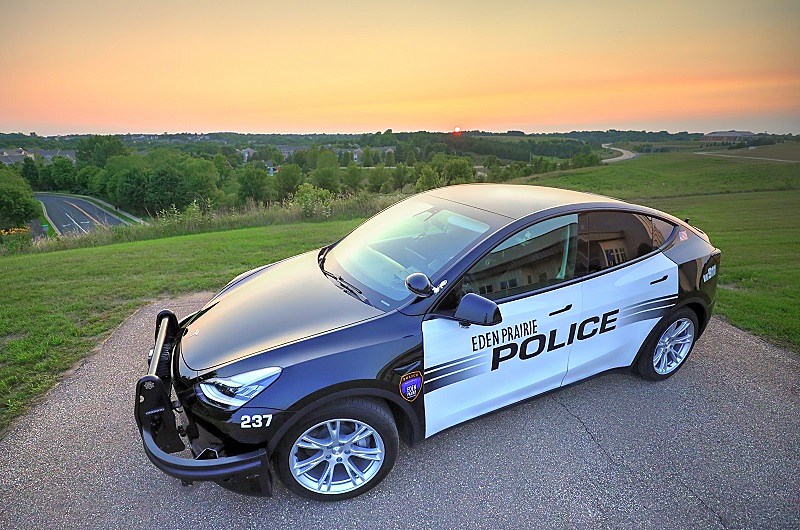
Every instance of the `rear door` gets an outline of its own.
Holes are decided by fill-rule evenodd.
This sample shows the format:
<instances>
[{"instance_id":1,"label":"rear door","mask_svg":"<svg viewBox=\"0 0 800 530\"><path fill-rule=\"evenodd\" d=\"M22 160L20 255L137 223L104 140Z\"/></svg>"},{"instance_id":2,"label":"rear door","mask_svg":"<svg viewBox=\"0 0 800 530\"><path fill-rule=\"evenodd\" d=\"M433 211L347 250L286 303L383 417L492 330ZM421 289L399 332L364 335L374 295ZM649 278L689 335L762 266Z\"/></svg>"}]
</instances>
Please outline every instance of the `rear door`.
<instances>
[{"instance_id":1,"label":"rear door","mask_svg":"<svg viewBox=\"0 0 800 530\"><path fill-rule=\"evenodd\" d=\"M568 338L571 321L581 312L581 284L560 285L574 278L577 249L577 215L567 215L541 222L520 231L503 241L471 268L450 296L450 306L446 303L422 323L425 368L424 381L426 437L461 422L559 386L567 370L570 347ZM463 325L450 318L460 297L471 292L498 302L503 319L501 324L494 326Z\"/></svg>"},{"instance_id":2,"label":"rear door","mask_svg":"<svg viewBox=\"0 0 800 530\"><path fill-rule=\"evenodd\" d=\"M674 226L659 219L628 212L606 211L581 215L580 248L586 249L588 257L588 276L583 282L581 328L570 354L568 370L564 385L609 369L630 365L644 340L661 317L677 302L678 288L678 266L657 249L669 238Z\"/></svg>"}]
</instances>

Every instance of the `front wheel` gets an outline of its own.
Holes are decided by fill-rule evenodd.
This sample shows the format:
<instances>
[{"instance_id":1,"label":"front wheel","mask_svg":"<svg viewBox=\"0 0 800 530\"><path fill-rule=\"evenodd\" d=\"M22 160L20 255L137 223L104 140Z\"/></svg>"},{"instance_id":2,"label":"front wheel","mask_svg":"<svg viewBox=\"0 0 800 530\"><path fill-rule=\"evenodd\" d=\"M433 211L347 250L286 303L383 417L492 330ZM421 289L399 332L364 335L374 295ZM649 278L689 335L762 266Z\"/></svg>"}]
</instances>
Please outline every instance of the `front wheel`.
<instances>
[{"instance_id":1,"label":"front wheel","mask_svg":"<svg viewBox=\"0 0 800 530\"><path fill-rule=\"evenodd\" d=\"M697 317L694 311L684 307L662 318L647 338L640 350L636 366L638 373L645 379L656 381L665 379L673 375L684 363L688 357L695 343L699 327Z\"/></svg>"},{"instance_id":2,"label":"front wheel","mask_svg":"<svg viewBox=\"0 0 800 530\"><path fill-rule=\"evenodd\" d=\"M289 431L279 446L276 457L277 471L281 480L290 490L306 498L323 501L331 501L352 498L365 492L377 485L390 471L396 459L399 447L399 437L392 415L383 405L369 399L345 399L313 412Z\"/></svg>"}]
</instances>

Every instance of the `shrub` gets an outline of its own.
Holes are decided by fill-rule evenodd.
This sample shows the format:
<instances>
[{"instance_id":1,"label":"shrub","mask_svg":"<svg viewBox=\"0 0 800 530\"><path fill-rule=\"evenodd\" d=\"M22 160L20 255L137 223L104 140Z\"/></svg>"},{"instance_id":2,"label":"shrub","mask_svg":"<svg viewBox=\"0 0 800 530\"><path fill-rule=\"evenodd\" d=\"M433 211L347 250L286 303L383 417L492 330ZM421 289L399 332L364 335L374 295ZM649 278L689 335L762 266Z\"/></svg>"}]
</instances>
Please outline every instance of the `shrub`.
<instances>
[{"instance_id":1,"label":"shrub","mask_svg":"<svg viewBox=\"0 0 800 530\"><path fill-rule=\"evenodd\" d=\"M313 217L317 214L321 214L327 218L331 216L331 203L333 198L331 192L326 189L319 188L309 183L304 183L299 186L297 192L293 197L292 202L299 205L303 218L309 218Z\"/></svg>"}]
</instances>

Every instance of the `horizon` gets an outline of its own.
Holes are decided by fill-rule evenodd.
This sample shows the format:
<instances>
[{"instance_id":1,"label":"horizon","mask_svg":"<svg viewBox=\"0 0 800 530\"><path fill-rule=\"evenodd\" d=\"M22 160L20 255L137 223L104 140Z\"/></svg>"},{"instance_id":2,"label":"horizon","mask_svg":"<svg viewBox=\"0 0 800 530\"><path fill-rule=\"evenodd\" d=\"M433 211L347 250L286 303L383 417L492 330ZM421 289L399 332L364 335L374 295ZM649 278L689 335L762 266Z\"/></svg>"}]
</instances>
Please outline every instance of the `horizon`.
<instances>
[{"instance_id":1,"label":"horizon","mask_svg":"<svg viewBox=\"0 0 800 530\"><path fill-rule=\"evenodd\" d=\"M161 134L165 131L272 131L252 134L352 134L388 130L449 132L455 130L562 132L590 130L711 131L736 129L781 134L800 132L800 37L795 21L800 19L800 3L773 0L757 3L741 0L703 2L676 1L667 5L625 1L599 5L564 2L557 4L503 0L488 5L472 1L429 3L413 1L397 10L394 4L358 1L343 9L318 0L289 10L276 3L144 2L132 9L128 4L34 0L15 7L15 20L0 36L5 59L0 66L0 130L35 132L42 136L81 134Z\"/></svg>"},{"instance_id":2,"label":"horizon","mask_svg":"<svg viewBox=\"0 0 800 530\"><path fill-rule=\"evenodd\" d=\"M477 129L465 130L396 130L390 127L381 131L313 131L309 132L283 131L246 131L224 130L194 131L181 130L154 132L138 131L99 133L90 131L86 132L69 132L49 134L40 134L36 131L0 131L0 135L21 134L27 136L34 134L40 138L55 138L94 135L109 136L125 136L146 135L151 136L174 135L201 135L224 134L253 135L296 136L317 136L328 135L355 136L367 134L375 134L390 131L395 134L433 133L438 134L458 134L485 133L502 135L514 132L522 132L525 136L542 135L567 135L573 133L597 132L604 133L612 131L623 132L665 133L672 134L707 134L713 132L747 131L756 134L779 135L787 135L798 136L797 132L791 131L787 132L757 131L741 127L729 129L716 128L704 131L687 129L676 130L660 129L624 129L613 127L606 129L576 129L556 131L526 131L518 129L498 130Z\"/></svg>"}]
</instances>

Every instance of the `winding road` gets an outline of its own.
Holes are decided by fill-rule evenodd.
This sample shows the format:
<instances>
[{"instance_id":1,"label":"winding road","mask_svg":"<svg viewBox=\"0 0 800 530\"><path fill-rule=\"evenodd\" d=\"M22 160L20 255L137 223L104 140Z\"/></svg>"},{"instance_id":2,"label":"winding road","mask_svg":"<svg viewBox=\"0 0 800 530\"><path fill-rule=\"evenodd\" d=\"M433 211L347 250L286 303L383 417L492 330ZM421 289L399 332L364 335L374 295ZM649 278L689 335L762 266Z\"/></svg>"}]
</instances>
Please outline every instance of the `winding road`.
<instances>
[{"instance_id":1,"label":"winding road","mask_svg":"<svg viewBox=\"0 0 800 530\"><path fill-rule=\"evenodd\" d=\"M624 149L613 147L609 144L602 144L603 148L609 149L620 153L618 156L613 158L602 160L602 163L613 163L632 159L638 157L637 153Z\"/></svg>"},{"instance_id":2,"label":"winding road","mask_svg":"<svg viewBox=\"0 0 800 530\"><path fill-rule=\"evenodd\" d=\"M202 293L150 304L133 314L87 360L8 430L0 445L0 528L74 529L159 528L199 529L276 528L638 528L800 528L800 405L800 360L796 353L784 350L714 318L683 369L672 378L656 384L625 373L606 374L446 430L412 448L402 448L394 469L380 486L358 498L333 504L304 501L277 484L274 499L240 496L208 483L185 487L157 470L145 457L133 417L134 382L146 371L145 355L152 345L155 316L161 307L170 307L181 317L200 307L212 294Z\"/></svg>"},{"instance_id":3,"label":"winding road","mask_svg":"<svg viewBox=\"0 0 800 530\"><path fill-rule=\"evenodd\" d=\"M60 234L77 233L86 233L99 225L112 225L129 224L122 219L89 201L78 197L67 195L44 193L36 193L34 197L44 205L46 218L52 223L52 227Z\"/></svg>"}]
</instances>

